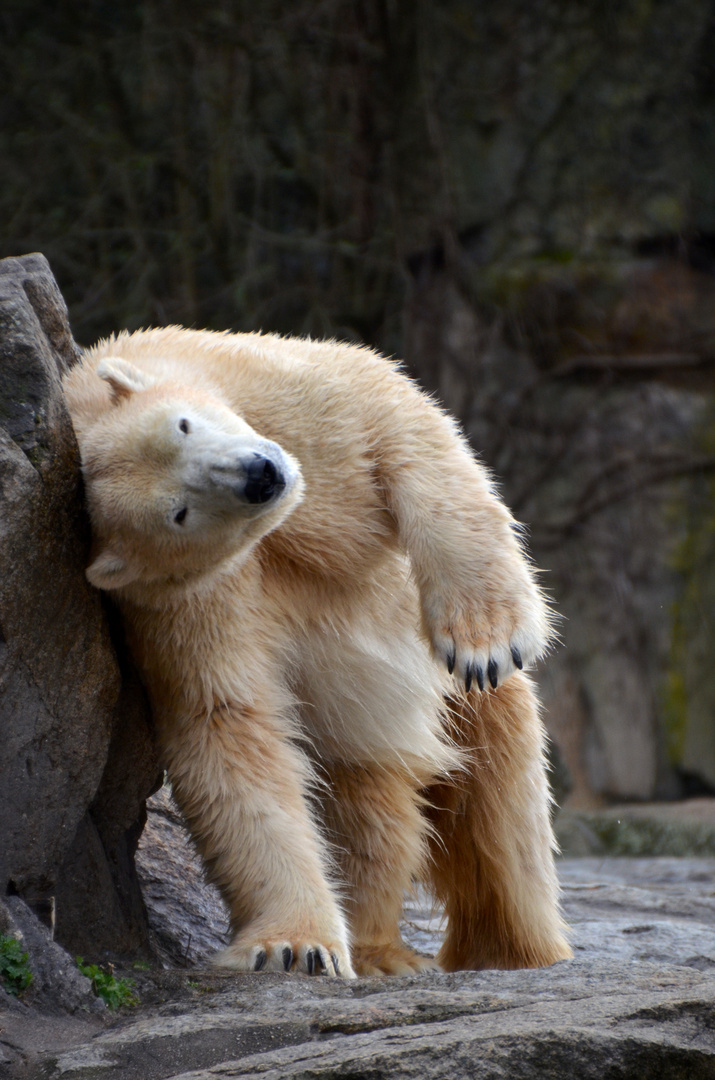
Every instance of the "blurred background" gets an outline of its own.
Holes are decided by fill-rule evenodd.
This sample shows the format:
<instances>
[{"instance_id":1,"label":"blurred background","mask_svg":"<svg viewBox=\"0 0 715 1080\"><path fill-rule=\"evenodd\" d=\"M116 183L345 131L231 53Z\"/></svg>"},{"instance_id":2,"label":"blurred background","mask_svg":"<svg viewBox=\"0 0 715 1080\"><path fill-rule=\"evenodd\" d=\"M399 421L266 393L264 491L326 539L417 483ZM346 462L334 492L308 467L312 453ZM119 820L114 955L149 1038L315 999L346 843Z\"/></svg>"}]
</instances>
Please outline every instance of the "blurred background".
<instances>
[{"instance_id":1,"label":"blurred background","mask_svg":"<svg viewBox=\"0 0 715 1080\"><path fill-rule=\"evenodd\" d=\"M457 416L529 535L530 548L560 613L562 643L540 673L548 726L570 775L572 807L715 793L715 0L260 0L122 0L4 0L0 13L0 257L43 251L68 302L75 337L83 346L115 330L175 322L198 327L336 336L404 357L408 370Z\"/></svg>"}]
</instances>

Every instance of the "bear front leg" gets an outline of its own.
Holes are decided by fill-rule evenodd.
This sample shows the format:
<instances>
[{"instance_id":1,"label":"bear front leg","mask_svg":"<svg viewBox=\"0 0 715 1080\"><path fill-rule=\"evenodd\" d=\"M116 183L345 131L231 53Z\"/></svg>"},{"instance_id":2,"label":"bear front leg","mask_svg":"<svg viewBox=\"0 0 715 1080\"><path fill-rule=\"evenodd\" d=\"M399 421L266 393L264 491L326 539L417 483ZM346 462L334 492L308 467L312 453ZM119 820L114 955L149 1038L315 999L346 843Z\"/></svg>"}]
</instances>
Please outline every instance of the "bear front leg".
<instances>
[{"instance_id":1,"label":"bear front leg","mask_svg":"<svg viewBox=\"0 0 715 1080\"><path fill-rule=\"evenodd\" d=\"M412 415L409 429L395 421L380 443L380 483L397 525L399 538L409 554L419 591L424 629L434 651L469 691L472 685L483 691L489 684L493 689L517 670L529 665L544 653L553 635L551 616L520 541L518 525L495 492L487 472L474 457L452 421L422 397L414 405L420 415ZM405 407L398 416L410 415Z\"/></svg>"},{"instance_id":2,"label":"bear front leg","mask_svg":"<svg viewBox=\"0 0 715 1080\"><path fill-rule=\"evenodd\" d=\"M310 778L307 764L297 748L273 727L270 717L261 713L254 704L216 708L208 715L161 725L168 772L174 792L211 879L218 886L229 909L233 937L230 945L213 960L217 965L243 971L290 971L354 978L345 920L327 876L325 851L307 806L305 791Z\"/></svg>"}]
</instances>

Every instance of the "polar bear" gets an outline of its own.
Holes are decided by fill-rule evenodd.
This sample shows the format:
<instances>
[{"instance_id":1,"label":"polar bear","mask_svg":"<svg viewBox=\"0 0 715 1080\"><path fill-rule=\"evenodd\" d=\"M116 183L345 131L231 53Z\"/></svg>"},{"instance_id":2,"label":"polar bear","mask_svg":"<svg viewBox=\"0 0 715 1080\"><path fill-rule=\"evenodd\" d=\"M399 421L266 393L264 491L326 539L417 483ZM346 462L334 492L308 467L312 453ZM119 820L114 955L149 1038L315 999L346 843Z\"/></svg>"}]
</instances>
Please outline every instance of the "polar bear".
<instances>
[{"instance_id":1,"label":"polar bear","mask_svg":"<svg viewBox=\"0 0 715 1080\"><path fill-rule=\"evenodd\" d=\"M444 905L448 927L437 962L443 969L544 966L571 955L559 913L542 724L527 667L543 654L552 635L549 613L509 512L452 421L390 361L363 347L262 334L217 333L172 327L119 335L95 346L65 378L65 391L80 447L94 546L88 580L116 597L151 699L165 766L196 845L230 912L232 940L215 962L240 971L293 971L343 977L414 972L435 963L407 948L398 930L405 890L421 879Z\"/></svg>"}]
</instances>

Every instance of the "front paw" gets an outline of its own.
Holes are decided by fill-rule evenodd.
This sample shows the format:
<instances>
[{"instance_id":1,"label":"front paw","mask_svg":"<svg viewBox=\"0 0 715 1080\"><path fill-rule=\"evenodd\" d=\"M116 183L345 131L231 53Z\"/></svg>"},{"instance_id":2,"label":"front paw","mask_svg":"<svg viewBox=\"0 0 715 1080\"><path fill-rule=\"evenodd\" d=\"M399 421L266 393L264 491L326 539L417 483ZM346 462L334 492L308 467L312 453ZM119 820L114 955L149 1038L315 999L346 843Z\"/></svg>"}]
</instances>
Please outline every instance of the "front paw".
<instances>
[{"instance_id":1,"label":"front paw","mask_svg":"<svg viewBox=\"0 0 715 1080\"><path fill-rule=\"evenodd\" d=\"M228 947L213 957L212 963L216 966L242 972L301 972L308 975L322 975L352 979L356 977L352 967L348 950L342 942L328 941L321 943L311 937L306 940L297 935L253 935L249 928L236 937Z\"/></svg>"},{"instance_id":2,"label":"front paw","mask_svg":"<svg viewBox=\"0 0 715 1080\"><path fill-rule=\"evenodd\" d=\"M490 686L494 689L514 672L530 666L545 653L554 635L551 615L541 595L534 584L524 595L498 595L492 589L470 605L465 599L423 596L423 616L435 654L463 684L467 694L473 686L483 691Z\"/></svg>"}]
</instances>

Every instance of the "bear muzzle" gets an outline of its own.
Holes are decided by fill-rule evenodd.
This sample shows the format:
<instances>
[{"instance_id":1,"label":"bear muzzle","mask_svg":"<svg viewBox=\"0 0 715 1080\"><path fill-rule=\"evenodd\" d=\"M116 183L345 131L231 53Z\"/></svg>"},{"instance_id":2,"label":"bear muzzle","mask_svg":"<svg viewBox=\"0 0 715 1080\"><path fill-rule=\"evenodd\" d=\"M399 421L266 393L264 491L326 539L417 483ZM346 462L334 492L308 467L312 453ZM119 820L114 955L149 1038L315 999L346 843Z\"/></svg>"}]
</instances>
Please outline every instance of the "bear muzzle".
<instances>
[{"instance_id":1,"label":"bear muzzle","mask_svg":"<svg viewBox=\"0 0 715 1080\"><path fill-rule=\"evenodd\" d=\"M257 507L276 502L285 494L293 488L296 480L296 471L277 445L266 442L258 449L253 449L222 461L213 460L207 469L209 481L214 487L228 492L241 503Z\"/></svg>"},{"instance_id":2,"label":"bear muzzle","mask_svg":"<svg viewBox=\"0 0 715 1080\"><path fill-rule=\"evenodd\" d=\"M243 495L250 504L264 504L282 493L286 484L285 477L279 467L269 458L256 453L253 460L246 465L246 478L243 490Z\"/></svg>"}]
</instances>

